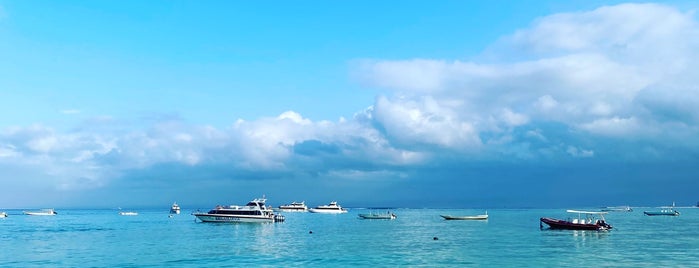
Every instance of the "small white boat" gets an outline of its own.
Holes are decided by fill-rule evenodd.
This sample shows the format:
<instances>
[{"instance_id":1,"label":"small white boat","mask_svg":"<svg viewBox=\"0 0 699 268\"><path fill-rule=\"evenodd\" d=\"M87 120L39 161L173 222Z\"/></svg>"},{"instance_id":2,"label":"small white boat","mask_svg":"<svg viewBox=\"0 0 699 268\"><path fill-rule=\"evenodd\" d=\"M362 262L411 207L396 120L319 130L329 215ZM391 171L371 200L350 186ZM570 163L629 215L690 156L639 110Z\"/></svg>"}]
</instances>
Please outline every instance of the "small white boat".
<instances>
[{"instance_id":1,"label":"small white boat","mask_svg":"<svg viewBox=\"0 0 699 268\"><path fill-rule=\"evenodd\" d=\"M384 213L370 213L358 214L359 218L362 219L385 219L392 220L397 218L397 216L389 211L390 212Z\"/></svg>"},{"instance_id":2,"label":"small white boat","mask_svg":"<svg viewBox=\"0 0 699 268\"><path fill-rule=\"evenodd\" d=\"M119 215L126 216L137 216L138 214L137 212L125 211L123 212L119 212Z\"/></svg>"},{"instance_id":3,"label":"small white boat","mask_svg":"<svg viewBox=\"0 0 699 268\"><path fill-rule=\"evenodd\" d=\"M287 212L307 212L308 210L307 206L305 205L304 201L300 202L295 201L290 204L282 205L278 207L278 211Z\"/></svg>"},{"instance_id":4,"label":"small white boat","mask_svg":"<svg viewBox=\"0 0 699 268\"><path fill-rule=\"evenodd\" d=\"M633 209L629 206L618 206L614 207L606 207L601 209L601 211L606 212L633 212Z\"/></svg>"},{"instance_id":5,"label":"small white boat","mask_svg":"<svg viewBox=\"0 0 699 268\"><path fill-rule=\"evenodd\" d=\"M57 212L52 209L43 209L39 211L24 211L22 212L26 215L39 216L52 216L57 215Z\"/></svg>"},{"instance_id":6,"label":"small white boat","mask_svg":"<svg viewBox=\"0 0 699 268\"><path fill-rule=\"evenodd\" d=\"M488 215L486 210L486 213L481 215L473 215L461 216L443 215L439 215L446 220L486 220L488 219Z\"/></svg>"},{"instance_id":7,"label":"small white boat","mask_svg":"<svg viewBox=\"0 0 699 268\"><path fill-rule=\"evenodd\" d=\"M7 217L7 213L5 212L0 212L0 218L6 218Z\"/></svg>"},{"instance_id":8,"label":"small white boat","mask_svg":"<svg viewBox=\"0 0 699 268\"><path fill-rule=\"evenodd\" d=\"M170 212L170 214L180 214L181 210L179 205L175 202L171 207Z\"/></svg>"},{"instance_id":9,"label":"small white boat","mask_svg":"<svg viewBox=\"0 0 699 268\"><path fill-rule=\"evenodd\" d=\"M309 212L316 213L336 214L347 213L348 211L340 206L341 205L338 205L336 201L332 201L327 205L321 205L314 208L309 209Z\"/></svg>"}]
</instances>

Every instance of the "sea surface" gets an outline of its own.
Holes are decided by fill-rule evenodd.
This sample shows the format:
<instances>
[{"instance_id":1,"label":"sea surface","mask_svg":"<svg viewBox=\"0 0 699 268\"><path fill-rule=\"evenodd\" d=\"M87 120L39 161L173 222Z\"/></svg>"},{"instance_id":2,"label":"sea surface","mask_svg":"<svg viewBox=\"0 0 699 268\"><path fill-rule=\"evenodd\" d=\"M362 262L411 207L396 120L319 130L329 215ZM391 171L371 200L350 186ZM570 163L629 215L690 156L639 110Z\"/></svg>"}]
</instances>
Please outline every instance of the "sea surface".
<instances>
[{"instance_id":1,"label":"sea surface","mask_svg":"<svg viewBox=\"0 0 699 268\"><path fill-rule=\"evenodd\" d=\"M605 219L615 227L610 232L540 230L539 217L566 218L570 216L564 209L491 209L487 211L490 217L488 221L444 221L439 214L462 215L483 214L484 210L464 209L390 209L399 217L394 220L360 220L357 213L385 212L385 209L351 209L348 214L334 215L306 213L281 213L286 216L286 222L269 224L241 223L218 224L197 222L190 213L193 209L182 208L182 214L168 217L168 206L160 210L138 210L139 216L119 216L117 210L58 210L57 216L27 216L16 210L5 210L10 216L0 220L0 267L351 267L632 267L699 267L699 208L677 208L682 214L676 217L642 215L644 210L658 210L654 208L634 208L634 212L610 212Z\"/></svg>"}]
</instances>

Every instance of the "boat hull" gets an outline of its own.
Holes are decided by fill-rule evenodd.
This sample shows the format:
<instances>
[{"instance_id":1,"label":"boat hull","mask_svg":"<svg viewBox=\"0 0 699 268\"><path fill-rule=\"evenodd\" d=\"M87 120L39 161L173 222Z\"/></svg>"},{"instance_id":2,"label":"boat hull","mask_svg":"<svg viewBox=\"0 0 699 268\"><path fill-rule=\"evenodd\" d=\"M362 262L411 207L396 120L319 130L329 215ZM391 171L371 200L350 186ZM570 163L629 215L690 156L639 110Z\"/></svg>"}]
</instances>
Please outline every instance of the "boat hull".
<instances>
[{"instance_id":1,"label":"boat hull","mask_svg":"<svg viewBox=\"0 0 699 268\"><path fill-rule=\"evenodd\" d=\"M457 216L443 215L439 215L442 217L446 220L486 220L488 219L488 215L484 215L464 216Z\"/></svg>"},{"instance_id":2,"label":"boat hull","mask_svg":"<svg viewBox=\"0 0 699 268\"><path fill-rule=\"evenodd\" d=\"M548 218L540 218L541 222L546 224L552 229L575 230L607 230L612 228L611 226L604 224L597 223L595 224L577 223L573 223L568 221L556 219Z\"/></svg>"},{"instance_id":3,"label":"boat hull","mask_svg":"<svg viewBox=\"0 0 699 268\"><path fill-rule=\"evenodd\" d=\"M193 215L203 222L211 222L230 223L234 223L238 222L243 223L271 223L275 221L274 217L256 216L231 215L212 214L203 213L195 213Z\"/></svg>"}]
</instances>

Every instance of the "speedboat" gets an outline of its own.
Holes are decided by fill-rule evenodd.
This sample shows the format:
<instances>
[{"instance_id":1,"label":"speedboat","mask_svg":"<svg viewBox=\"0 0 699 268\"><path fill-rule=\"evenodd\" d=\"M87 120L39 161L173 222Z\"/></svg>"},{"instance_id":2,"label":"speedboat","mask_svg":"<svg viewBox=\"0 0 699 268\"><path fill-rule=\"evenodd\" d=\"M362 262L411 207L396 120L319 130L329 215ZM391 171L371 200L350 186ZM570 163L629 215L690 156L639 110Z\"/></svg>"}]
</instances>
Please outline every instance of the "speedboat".
<instances>
[{"instance_id":1,"label":"speedboat","mask_svg":"<svg viewBox=\"0 0 699 268\"><path fill-rule=\"evenodd\" d=\"M612 226L606 223L603 215L608 213L606 212L595 212L571 210L567 210L568 213L574 213L578 214L578 218L564 220L544 217L540 218L540 228L543 228L542 222L548 225L550 229L582 230L591 230L606 231L612 229Z\"/></svg>"},{"instance_id":2,"label":"speedboat","mask_svg":"<svg viewBox=\"0 0 699 268\"><path fill-rule=\"evenodd\" d=\"M477 215L456 216L448 215L439 215L446 220L486 220L489 218L488 217L487 210L485 214Z\"/></svg>"},{"instance_id":3,"label":"speedboat","mask_svg":"<svg viewBox=\"0 0 699 268\"><path fill-rule=\"evenodd\" d=\"M39 211L24 211L22 212L26 215L39 216L52 216L57 215L57 212L52 209L43 209Z\"/></svg>"},{"instance_id":4,"label":"speedboat","mask_svg":"<svg viewBox=\"0 0 699 268\"><path fill-rule=\"evenodd\" d=\"M7 213L5 212L0 212L0 218L6 218L7 217Z\"/></svg>"},{"instance_id":5,"label":"speedboat","mask_svg":"<svg viewBox=\"0 0 699 268\"><path fill-rule=\"evenodd\" d=\"M316 213L337 214L343 213L347 213L348 211L340 206L341 205L338 205L336 201L332 201L327 205L321 205L314 208L309 209L309 212Z\"/></svg>"},{"instance_id":6,"label":"speedboat","mask_svg":"<svg viewBox=\"0 0 699 268\"><path fill-rule=\"evenodd\" d=\"M249 202L244 206L231 205L227 206L217 206L213 209L205 213L201 212L192 213L195 217L203 222L256 222L263 223L280 222L284 221L284 217L285 216L273 213L271 207L266 207L266 198L256 198Z\"/></svg>"},{"instance_id":7,"label":"speedboat","mask_svg":"<svg viewBox=\"0 0 699 268\"><path fill-rule=\"evenodd\" d=\"M397 216L389 211L390 212L384 213L372 213L358 214L358 217L361 219L385 219L392 220L397 218Z\"/></svg>"},{"instance_id":8,"label":"speedboat","mask_svg":"<svg viewBox=\"0 0 699 268\"><path fill-rule=\"evenodd\" d=\"M279 212L280 211L287 212L306 212L308 209L304 202L305 201L299 202L294 201L290 204L282 205L278 207Z\"/></svg>"},{"instance_id":9,"label":"speedboat","mask_svg":"<svg viewBox=\"0 0 699 268\"><path fill-rule=\"evenodd\" d=\"M179 205L175 202L171 207L170 212L170 214L180 214L181 210Z\"/></svg>"}]
</instances>

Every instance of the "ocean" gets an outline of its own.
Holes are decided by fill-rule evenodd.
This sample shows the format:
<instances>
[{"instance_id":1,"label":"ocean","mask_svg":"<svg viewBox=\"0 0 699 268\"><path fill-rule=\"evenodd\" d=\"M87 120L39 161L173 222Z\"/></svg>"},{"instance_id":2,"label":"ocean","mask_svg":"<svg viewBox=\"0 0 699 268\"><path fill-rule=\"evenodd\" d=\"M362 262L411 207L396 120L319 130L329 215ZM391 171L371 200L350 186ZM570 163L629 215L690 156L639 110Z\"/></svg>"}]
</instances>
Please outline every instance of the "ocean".
<instances>
[{"instance_id":1,"label":"ocean","mask_svg":"<svg viewBox=\"0 0 699 268\"><path fill-rule=\"evenodd\" d=\"M283 213L286 222L265 224L245 223L219 224L198 222L185 206L181 214L168 218L168 206L160 210L138 210L139 216L120 216L116 210L57 210L57 216L27 216L16 210L7 210L9 217L0 219L0 267L311 267L559 267L699 267L699 208L677 208L682 214L677 217L643 215L643 211L655 208L634 208L634 212L611 212L604 218L615 227L610 232L540 230L539 217L568 218L564 209L488 209L488 221L444 221L439 214L464 215L483 214L484 210L464 209L390 209L398 218L394 220L360 220L357 213L382 212L387 210L351 209L348 214L332 215L305 213Z\"/></svg>"}]
</instances>

